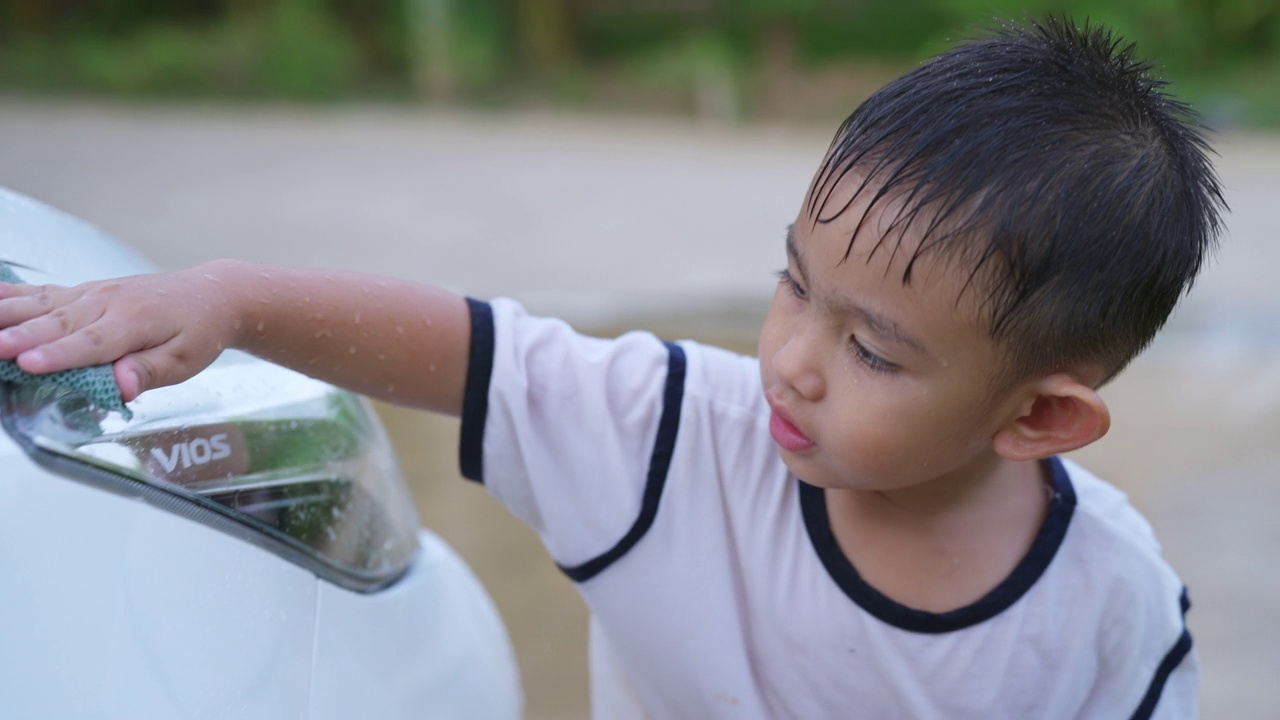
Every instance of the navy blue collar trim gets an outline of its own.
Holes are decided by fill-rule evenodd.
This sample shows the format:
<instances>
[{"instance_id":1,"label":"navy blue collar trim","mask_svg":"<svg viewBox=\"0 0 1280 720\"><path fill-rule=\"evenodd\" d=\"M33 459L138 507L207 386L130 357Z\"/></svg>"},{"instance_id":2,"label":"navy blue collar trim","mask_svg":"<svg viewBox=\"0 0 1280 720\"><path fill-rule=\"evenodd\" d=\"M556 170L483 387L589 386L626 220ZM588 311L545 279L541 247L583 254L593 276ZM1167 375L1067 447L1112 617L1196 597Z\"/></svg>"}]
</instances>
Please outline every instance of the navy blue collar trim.
<instances>
[{"instance_id":1,"label":"navy blue collar trim","mask_svg":"<svg viewBox=\"0 0 1280 720\"><path fill-rule=\"evenodd\" d=\"M487 403L494 357L494 323L491 305L485 302L466 298L471 320L471 335L467 374L465 383L459 446L459 459L461 474L469 479L483 484L483 438L487 415Z\"/></svg>"},{"instance_id":2,"label":"navy blue collar trim","mask_svg":"<svg viewBox=\"0 0 1280 720\"><path fill-rule=\"evenodd\" d=\"M813 546L830 576L846 595L867 612L890 625L913 632L935 634L957 631L980 623L1002 612L1022 597L1040 577L1053 559L1065 536L1076 504L1075 491L1065 468L1056 456L1044 461L1050 471L1053 494L1047 516L1027 553L1008 577L982 598L969 605L943 613L934 613L910 608L883 595L864 580L838 546L830 525L825 495L821 488L798 482L803 517Z\"/></svg>"}]
</instances>

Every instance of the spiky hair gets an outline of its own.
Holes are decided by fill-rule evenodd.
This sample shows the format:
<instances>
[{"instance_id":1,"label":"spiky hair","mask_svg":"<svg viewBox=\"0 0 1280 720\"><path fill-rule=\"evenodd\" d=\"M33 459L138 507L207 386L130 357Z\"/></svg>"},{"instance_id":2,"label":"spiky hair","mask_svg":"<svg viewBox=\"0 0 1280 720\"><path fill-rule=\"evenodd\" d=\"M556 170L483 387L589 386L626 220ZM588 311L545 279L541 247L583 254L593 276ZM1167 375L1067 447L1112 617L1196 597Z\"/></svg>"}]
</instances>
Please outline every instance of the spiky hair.
<instances>
[{"instance_id":1,"label":"spiky hair","mask_svg":"<svg viewBox=\"0 0 1280 720\"><path fill-rule=\"evenodd\" d=\"M1111 376L1148 345L1192 283L1217 240L1225 204L1197 118L1187 105L1174 99L1133 48L1097 25L1078 27L1065 19L1055 18L1000 26L928 61L872 94L841 126L811 188L806 209L814 222L829 223L870 192L872 207L897 199L892 228L909 229L922 240L912 248L902 280L910 284L915 260L931 252L961 260L970 273L966 288L980 291L988 332L1010 350L1010 371L1017 375L1066 369L1081 363L1097 363ZM879 236L870 252L898 252L902 232ZM844 182L857 183L853 201L833 202L834 190Z\"/></svg>"}]
</instances>

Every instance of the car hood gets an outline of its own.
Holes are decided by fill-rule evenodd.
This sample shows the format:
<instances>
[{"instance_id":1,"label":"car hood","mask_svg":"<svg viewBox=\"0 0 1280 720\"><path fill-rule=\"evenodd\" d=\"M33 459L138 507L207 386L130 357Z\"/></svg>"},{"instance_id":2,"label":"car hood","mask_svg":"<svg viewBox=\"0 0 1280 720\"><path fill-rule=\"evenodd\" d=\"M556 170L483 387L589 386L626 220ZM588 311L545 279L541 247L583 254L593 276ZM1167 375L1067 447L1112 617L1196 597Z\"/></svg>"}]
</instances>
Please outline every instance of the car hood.
<instances>
[{"instance_id":1,"label":"car hood","mask_svg":"<svg viewBox=\"0 0 1280 720\"><path fill-rule=\"evenodd\" d=\"M15 273L29 283L71 285L91 280L150 272L157 268L139 254L82 220L7 189L0 188L0 260L15 264Z\"/></svg>"}]
</instances>

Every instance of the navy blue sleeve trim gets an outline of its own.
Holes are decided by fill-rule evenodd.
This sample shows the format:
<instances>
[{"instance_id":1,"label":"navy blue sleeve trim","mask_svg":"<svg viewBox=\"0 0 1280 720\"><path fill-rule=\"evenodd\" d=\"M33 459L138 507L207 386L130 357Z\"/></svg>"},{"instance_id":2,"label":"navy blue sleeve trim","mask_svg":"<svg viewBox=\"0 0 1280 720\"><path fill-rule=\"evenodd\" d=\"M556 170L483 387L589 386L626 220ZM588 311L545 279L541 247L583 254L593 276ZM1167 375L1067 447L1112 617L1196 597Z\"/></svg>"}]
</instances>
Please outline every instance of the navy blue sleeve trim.
<instances>
[{"instance_id":1,"label":"navy blue sleeve trim","mask_svg":"<svg viewBox=\"0 0 1280 720\"><path fill-rule=\"evenodd\" d=\"M460 473L466 478L483 484L483 442L487 413L487 404L494 357L494 324L491 306L485 302L467 298L471 319L471 331L470 348L461 419L459 450Z\"/></svg>"},{"instance_id":2,"label":"navy blue sleeve trim","mask_svg":"<svg viewBox=\"0 0 1280 720\"><path fill-rule=\"evenodd\" d=\"M936 613L915 609L901 604L881 593L864 580L840 548L830 526L824 490L801 481L797 483L802 514L812 545L832 579L850 599L873 616L900 629L925 634L938 634L956 631L984 622L1010 607L1028 591L1047 569L1066 537L1077 501L1074 489L1065 467L1056 456L1043 461L1049 472L1053 494L1046 517L1030 548L1009 576L986 595L971 604L951 611Z\"/></svg>"},{"instance_id":3,"label":"navy blue sleeve trim","mask_svg":"<svg viewBox=\"0 0 1280 720\"><path fill-rule=\"evenodd\" d=\"M1159 665L1144 697L1132 716L1132 720L1146 720L1152 716L1169 677L1190 651L1193 644L1191 635L1185 626L1185 615L1190 607L1189 597L1185 586L1179 601L1184 618L1182 633Z\"/></svg>"},{"instance_id":4,"label":"navy blue sleeve trim","mask_svg":"<svg viewBox=\"0 0 1280 720\"><path fill-rule=\"evenodd\" d=\"M673 343L666 343L668 354L668 372L664 388L663 405L650 462L639 516L628 532L613 548L594 558L576 566L557 565L561 571L572 580L579 583L591 579L624 555L643 537L655 520L671 461L678 432L683 398L686 362L683 350Z\"/></svg>"}]
</instances>

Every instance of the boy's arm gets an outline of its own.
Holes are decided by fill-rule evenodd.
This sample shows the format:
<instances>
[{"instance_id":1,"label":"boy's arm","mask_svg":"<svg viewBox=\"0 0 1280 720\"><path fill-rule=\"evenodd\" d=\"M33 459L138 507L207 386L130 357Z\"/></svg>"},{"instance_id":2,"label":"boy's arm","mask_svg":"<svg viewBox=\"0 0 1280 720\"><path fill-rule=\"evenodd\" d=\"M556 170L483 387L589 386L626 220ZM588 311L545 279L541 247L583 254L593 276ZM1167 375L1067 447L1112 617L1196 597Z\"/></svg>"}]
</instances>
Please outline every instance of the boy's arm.
<instances>
[{"instance_id":1,"label":"boy's arm","mask_svg":"<svg viewBox=\"0 0 1280 720\"><path fill-rule=\"evenodd\" d=\"M34 374L111 362L126 402L146 390L183 381L209 365L225 347L235 347L331 383L390 402L457 415L461 410L470 340L470 316L464 299L445 291L395 279L349 272L276 268L225 259L178 272L91 282L70 288L0 285L0 354L0 358L16 358L20 367Z\"/></svg>"}]
</instances>

